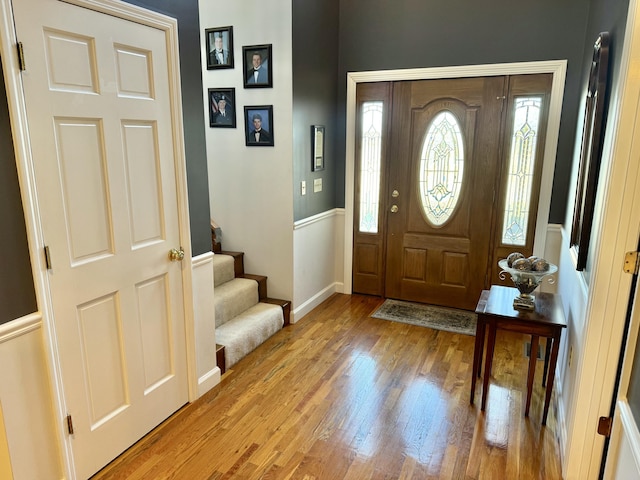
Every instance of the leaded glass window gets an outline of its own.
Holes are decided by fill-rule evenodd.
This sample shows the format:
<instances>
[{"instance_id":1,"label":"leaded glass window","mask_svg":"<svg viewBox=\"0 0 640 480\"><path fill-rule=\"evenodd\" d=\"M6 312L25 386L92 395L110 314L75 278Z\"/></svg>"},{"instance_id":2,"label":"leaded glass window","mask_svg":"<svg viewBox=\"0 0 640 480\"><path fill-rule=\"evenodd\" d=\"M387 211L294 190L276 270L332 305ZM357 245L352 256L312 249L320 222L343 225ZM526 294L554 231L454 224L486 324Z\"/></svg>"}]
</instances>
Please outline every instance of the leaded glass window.
<instances>
[{"instance_id":1,"label":"leaded glass window","mask_svg":"<svg viewBox=\"0 0 640 480\"><path fill-rule=\"evenodd\" d=\"M521 97L516 99L514 106L514 118L512 129L511 149L510 153L506 202L503 215L502 244L524 246L526 242L528 221L529 220L538 134L542 101L542 97Z\"/></svg>"},{"instance_id":2,"label":"leaded glass window","mask_svg":"<svg viewBox=\"0 0 640 480\"><path fill-rule=\"evenodd\" d=\"M382 136L383 102L379 101L372 101L362 103L362 119L361 142L360 169L359 227L359 232L372 233L378 233L381 165Z\"/></svg>"},{"instance_id":3,"label":"leaded glass window","mask_svg":"<svg viewBox=\"0 0 640 480\"><path fill-rule=\"evenodd\" d=\"M420 194L424 213L428 221L435 226L440 226L446 223L451 217L460 198L465 159L464 144L460 126L455 116L450 111L442 111L435 116L426 133L421 152L419 175Z\"/></svg>"}]
</instances>

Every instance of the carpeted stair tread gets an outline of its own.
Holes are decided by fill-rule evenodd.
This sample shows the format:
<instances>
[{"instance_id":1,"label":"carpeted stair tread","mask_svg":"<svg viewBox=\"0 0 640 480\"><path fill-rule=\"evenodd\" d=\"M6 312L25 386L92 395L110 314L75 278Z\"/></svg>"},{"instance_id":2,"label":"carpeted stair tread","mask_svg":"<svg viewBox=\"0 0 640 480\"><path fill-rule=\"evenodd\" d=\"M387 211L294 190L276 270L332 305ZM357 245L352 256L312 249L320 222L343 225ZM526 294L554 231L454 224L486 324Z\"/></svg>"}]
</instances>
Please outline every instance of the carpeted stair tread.
<instances>
[{"instance_id":1,"label":"carpeted stair tread","mask_svg":"<svg viewBox=\"0 0 640 480\"><path fill-rule=\"evenodd\" d=\"M232 256L221 254L215 254L213 257L214 279L214 288L234 279L234 259Z\"/></svg>"},{"instance_id":2,"label":"carpeted stair tread","mask_svg":"<svg viewBox=\"0 0 640 480\"><path fill-rule=\"evenodd\" d=\"M226 369L232 366L284 326L283 312L281 306L264 303L258 303L239 315L216 328L216 343L225 346L225 355Z\"/></svg>"},{"instance_id":3,"label":"carpeted stair tread","mask_svg":"<svg viewBox=\"0 0 640 480\"><path fill-rule=\"evenodd\" d=\"M242 278L235 278L216 287L214 291L215 323L217 327L221 326L251 307L258 303L258 285L256 281Z\"/></svg>"}]
</instances>

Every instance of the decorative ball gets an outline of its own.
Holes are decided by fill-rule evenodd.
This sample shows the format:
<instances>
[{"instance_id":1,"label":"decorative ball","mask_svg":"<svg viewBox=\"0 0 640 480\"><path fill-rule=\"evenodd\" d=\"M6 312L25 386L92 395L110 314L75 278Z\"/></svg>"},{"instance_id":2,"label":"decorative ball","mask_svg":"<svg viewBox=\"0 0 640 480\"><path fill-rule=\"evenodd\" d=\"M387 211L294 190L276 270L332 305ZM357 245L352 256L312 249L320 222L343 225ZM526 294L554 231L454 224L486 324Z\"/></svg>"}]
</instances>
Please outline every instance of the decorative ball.
<instances>
[{"instance_id":1,"label":"decorative ball","mask_svg":"<svg viewBox=\"0 0 640 480\"><path fill-rule=\"evenodd\" d=\"M516 270L527 271L531 270L532 265L531 264L530 260L526 258L519 258L514 261L513 262L511 268L515 269Z\"/></svg>"},{"instance_id":2,"label":"decorative ball","mask_svg":"<svg viewBox=\"0 0 640 480\"><path fill-rule=\"evenodd\" d=\"M528 257L528 259L531 263L532 265L540 258L534 255L531 255L533 256Z\"/></svg>"},{"instance_id":3,"label":"decorative ball","mask_svg":"<svg viewBox=\"0 0 640 480\"><path fill-rule=\"evenodd\" d=\"M532 264L531 269L534 271L544 272L549 270L549 264L545 259L539 258L534 262Z\"/></svg>"},{"instance_id":4,"label":"decorative ball","mask_svg":"<svg viewBox=\"0 0 640 480\"><path fill-rule=\"evenodd\" d=\"M512 268L514 261L525 258L523 254L519 252L514 252L510 254L509 254L507 258L507 265Z\"/></svg>"}]
</instances>

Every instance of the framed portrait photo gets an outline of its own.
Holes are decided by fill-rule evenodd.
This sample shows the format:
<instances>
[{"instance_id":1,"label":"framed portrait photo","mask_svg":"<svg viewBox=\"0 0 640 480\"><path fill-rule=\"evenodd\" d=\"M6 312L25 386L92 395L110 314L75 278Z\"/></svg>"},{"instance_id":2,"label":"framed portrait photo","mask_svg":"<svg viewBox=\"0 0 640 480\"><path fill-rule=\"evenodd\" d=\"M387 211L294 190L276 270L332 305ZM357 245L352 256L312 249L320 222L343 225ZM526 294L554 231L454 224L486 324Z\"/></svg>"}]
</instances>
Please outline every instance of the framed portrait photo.
<instances>
[{"instance_id":1,"label":"framed portrait photo","mask_svg":"<svg viewBox=\"0 0 640 480\"><path fill-rule=\"evenodd\" d=\"M236 128L235 93L235 88L209 88L208 93L209 115L210 127L215 128Z\"/></svg>"},{"instance_id":2,"label":"framed portrait photo","mask_svg":"<svg viewBox=\"0 0 640 480\"><path fill-rule=\"evenodd\" d=\"M246 146L274 146L273 105L265 106L244 106L244 117L246 136Z\"/></svg>"},{"instance_id":3,"label":"framed portrait photo","mask_svg":"<svg viewBox=\"0 0 640 480\"><path fill-rule=\"evenodd\" d=\"M230 68L234 68L233 43L233 26L226 26L228 27L210 28L205 30L206 42L207 66L207 70Z\"/></svg>"},{"instance_id":4,"label":"framed portrait photo","mask_svg":"<svg viewBox=\"0 0 640 480\"><path fill-rule=\"evenodd\" d=\"M265 45L243 46L244 88L267 88L272 87L272 70L273 66L272 55L272 44Z\"/></svg>"}]
</instances>

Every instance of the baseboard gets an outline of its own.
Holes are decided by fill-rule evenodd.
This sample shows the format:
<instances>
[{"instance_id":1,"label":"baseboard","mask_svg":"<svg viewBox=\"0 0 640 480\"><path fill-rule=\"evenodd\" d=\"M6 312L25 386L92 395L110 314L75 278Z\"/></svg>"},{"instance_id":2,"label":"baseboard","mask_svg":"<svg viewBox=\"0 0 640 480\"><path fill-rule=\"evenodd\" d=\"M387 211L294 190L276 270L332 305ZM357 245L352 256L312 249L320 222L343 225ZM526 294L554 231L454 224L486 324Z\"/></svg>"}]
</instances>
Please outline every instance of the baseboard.
<instances>
[{"instance_id":1,"label":"baseboard","mask_svg":"<svg viewBox=\"0 0 640 480\"><path fill-rule=\"evenodd\" d=\"M555 408L556 416L556 437L559 445L560 461L561 466L565 465L564 459L566 458L566 449L568 436L567 429L567 420L566 413L564 410L562 402L557 400L562 397L562 383L558 375L555 378L553 387L556 393L553 397L553 407ZM565 474L567 472L563 472L563 479Z\"/></svg>"},{"instance_id":2,"label":"baseboard","mask_svg":"<svg viewBox=\"0 0 640 480\"><path fill-rule=\"evenodd\" d=\"M312 310L319 305L325 300L335 293L339 293L338 287L344 284L335 281L334 283L326 287L301 305L293 310L291 316L291 323L294 323L301 319Z\"/></svg>"},{"instance_id":3,"label":"baseboard","mask_svg":"<svg viewBox=\"0 0 640 480\"><path fill-rule=\"evenodd\" d=\"M221 373L220 368L216 366L216 367L205 374L198 378L198 398L207 392L220 383L221 379Z\"/></svg>"}]
</instances>

